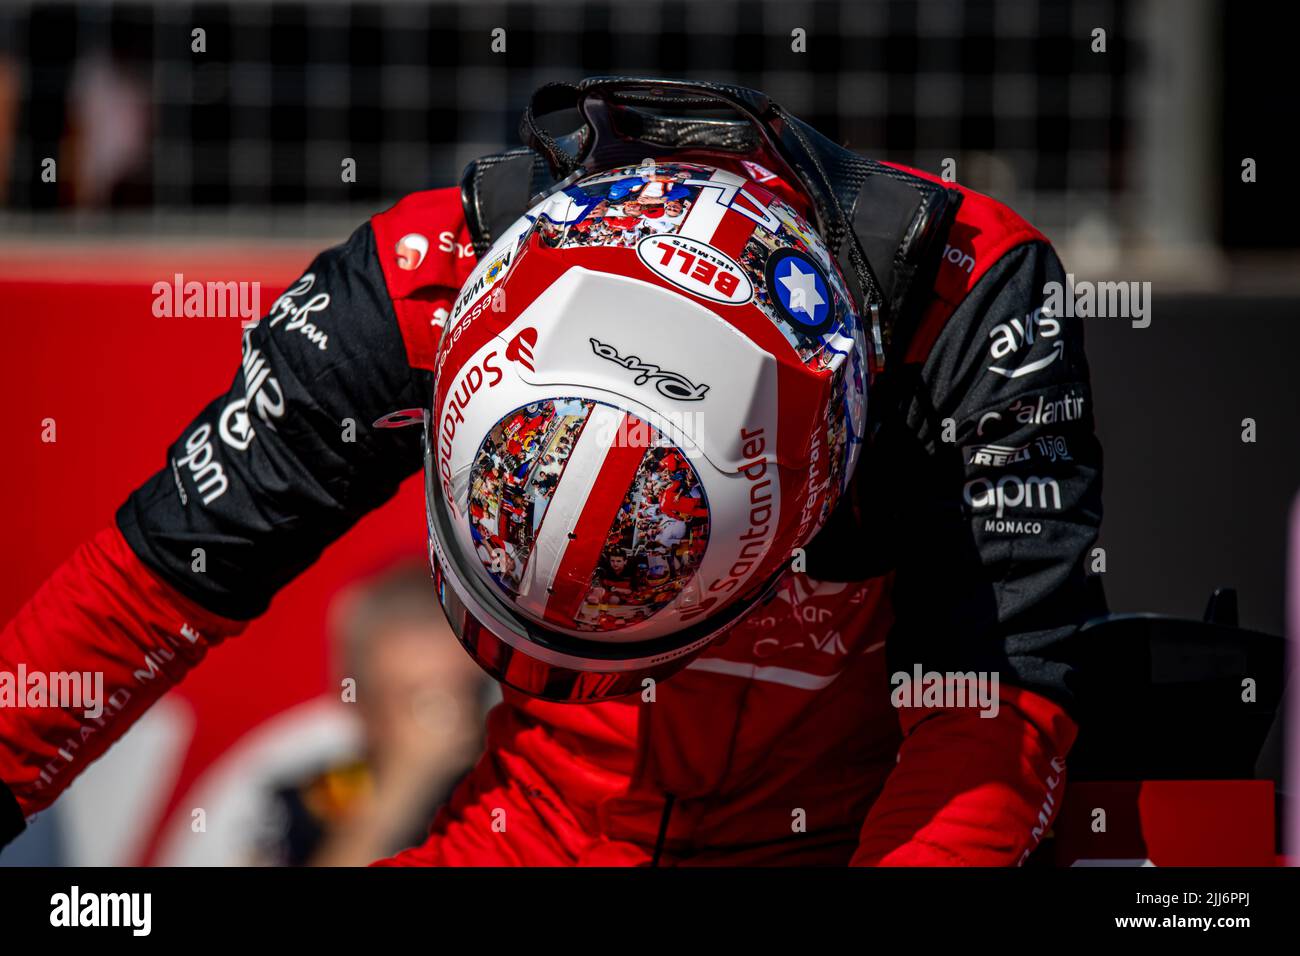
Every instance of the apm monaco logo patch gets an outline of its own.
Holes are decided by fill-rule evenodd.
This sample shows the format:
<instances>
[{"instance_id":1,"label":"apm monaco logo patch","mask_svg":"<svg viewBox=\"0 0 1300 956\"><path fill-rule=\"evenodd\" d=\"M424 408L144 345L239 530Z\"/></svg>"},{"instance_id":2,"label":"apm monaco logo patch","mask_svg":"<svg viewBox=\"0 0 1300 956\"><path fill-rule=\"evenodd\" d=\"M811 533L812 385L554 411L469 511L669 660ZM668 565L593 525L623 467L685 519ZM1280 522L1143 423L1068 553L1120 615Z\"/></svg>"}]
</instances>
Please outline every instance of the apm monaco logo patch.
<instances>
[{"instance_id":1,"label":"apm monaco logo patch","mask_svg":"<svg viewBox=\"0 0 1300 956\"><path fill-rule=\"evenodd\" d=\"M834 323L835 311L829 284L820 267L807 256L796 250L787 248L771 253L766 264L765 272L770 298L782 317L807 334L820 334L829 330Z\"/></svg>"},{"instance_id":2,"label":"apm monaco logo patch","mask_svg":"<svg viewBox=\"0 0 1300 956\"><path fill-rule=\"evenodd\" d=\"M429 241L426 236L416 233L410 233L398 240L395 251L399 268L405 271L413 271L419 268L428 252L429 248Z\"/></svg>"},{"instance_id":3,"label":"apm monaco logo patch","mask_svg":"<svg viewBox=\"0 0 1300 956\"><path fill-rule=\"evenodd\" d=\"M638 257L652 272L681 289L711 301L729 305L743 305L751 300L753 292L752 285L739 264L728 255L708 244L679 235L651 235L639 242L637 248Z\"/></svg>"}]
</instances>

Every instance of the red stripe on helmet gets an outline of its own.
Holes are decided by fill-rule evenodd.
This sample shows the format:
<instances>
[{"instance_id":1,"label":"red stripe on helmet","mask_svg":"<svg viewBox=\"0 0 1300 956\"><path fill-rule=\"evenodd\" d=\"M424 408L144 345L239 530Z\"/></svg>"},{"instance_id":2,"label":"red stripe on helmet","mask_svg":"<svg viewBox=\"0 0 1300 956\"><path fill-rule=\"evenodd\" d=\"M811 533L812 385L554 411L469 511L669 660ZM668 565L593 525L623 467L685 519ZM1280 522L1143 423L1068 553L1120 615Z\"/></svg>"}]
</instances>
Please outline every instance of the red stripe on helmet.
<instances>
[{"instance_id":1,"label":"red stripe on helmet","mask_svg":"<svg viewBox=\"0 0 1300 956\"><path fill-rule=\"evenodd\" d=\"M650 429L634 426L633 417L624 414L615 441L608 450L553 580L544 615L546 619L560 626L572 627L582 602L590 591L593 574L606 542L611 527L650 444Z\"/></svg>"},{"instance_id":2,"label":"red stripe on helmet","mask_svg":"<svg viewBox=\"0 0 1300 956\"><path fill-rule=\"evenodd\" d=\"M735 259L739 260L746 245L757 225L755 220L731 208L723 215L710 240L710 244Z\"/></svg>"}]
</instances>

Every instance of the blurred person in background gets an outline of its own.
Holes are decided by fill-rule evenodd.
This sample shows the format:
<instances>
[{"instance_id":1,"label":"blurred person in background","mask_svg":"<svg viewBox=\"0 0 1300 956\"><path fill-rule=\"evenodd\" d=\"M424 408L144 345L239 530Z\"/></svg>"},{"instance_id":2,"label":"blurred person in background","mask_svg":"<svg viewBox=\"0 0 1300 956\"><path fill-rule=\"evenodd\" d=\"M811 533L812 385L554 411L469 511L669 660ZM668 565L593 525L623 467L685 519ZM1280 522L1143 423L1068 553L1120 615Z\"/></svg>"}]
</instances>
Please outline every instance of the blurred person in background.
<instances>
[{"instance_id":1,"label":"blurred person in background","mask_svg":"<svg viewBox=\"0 0 1300 956\"><path fill-rule=\"evenodd\" d=\"M13 161L13 151L18 112L19 82L19 71L16 63L3 48L0 48L0 203L7 203L9 194L9 170Z\"/></svg>"},{"instance_id":2,"label":"blurred person in background","mask_svg":"<svg viewBox=\"0 0 1300 956\"><path fill-rule=\"evenodd\" d=\"M97 208L143 200L147 194L148 161L151 148L152 92L140 69L122 57L109 52L99 52L77 61L68 90L68 123L61 146L62 161L70 168L71 175L63 178L71 190L70 201L77 206Z\"/></svg>"},{"instance_id":3,"label":"blurred person in background","mask_svg":"<svg viewBox=\"0 0 1300 956\"><path fill-rule=\"evenodd\" d=\"M454 639L433 593L427 568L404 563L361 583L340 595L331 609L331 634L343 672L338 677L344 706L354 707L360 726L362 752L355 759L335 762L315 773L274 786L258 862L274 865L361 866L423 841L430 821L482 749L483 711L490 682Z\"/></svg>"}]
</instances>

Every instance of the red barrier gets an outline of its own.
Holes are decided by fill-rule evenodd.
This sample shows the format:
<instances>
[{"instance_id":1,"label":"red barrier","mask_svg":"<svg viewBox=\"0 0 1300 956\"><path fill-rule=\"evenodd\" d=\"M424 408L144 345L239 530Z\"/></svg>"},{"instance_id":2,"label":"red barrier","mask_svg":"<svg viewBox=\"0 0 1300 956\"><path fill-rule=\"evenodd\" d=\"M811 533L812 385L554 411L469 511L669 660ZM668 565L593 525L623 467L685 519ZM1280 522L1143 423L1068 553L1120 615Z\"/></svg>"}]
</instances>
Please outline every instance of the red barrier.
<instances>
[{"instance_id":1,"label":"red barrier","mask_svg":"<svg viewBox=\"0 0 1300 956\"><path fill-rule=\"evenodd\" d=\"M7 505L0 586L0 615L5 621L76 545L110 522L116 508L132 488L164 464L165 450L202 406L228 387L239 367L241 328L239 318L159 318L154 316L154 282L171 283L177 271L190 281L260 281L262 312L310 260L312 252L199 256L120 252L85 261L49 246L37 252L0 257L0 310L7 363L0 389L0 445L4 450L0 497ZM275 600L269 612L238 638L223 645L169 697L190 709L193 732L179 768L157 767L152 780L139 780L138 787L170 786L168 794L154 794L161 810L140 846L121 863L153 862L164 823L189 816L186 796L207 769L241 737L278 712L326 693L332 680L323 639L327 601L342 585L399 557L425 554L420 482L413 480L385 507L366 519ZM55 442L41 440L53 420ZM23 273L49 276L34 281Z\"/></svg>"}]
</instances>

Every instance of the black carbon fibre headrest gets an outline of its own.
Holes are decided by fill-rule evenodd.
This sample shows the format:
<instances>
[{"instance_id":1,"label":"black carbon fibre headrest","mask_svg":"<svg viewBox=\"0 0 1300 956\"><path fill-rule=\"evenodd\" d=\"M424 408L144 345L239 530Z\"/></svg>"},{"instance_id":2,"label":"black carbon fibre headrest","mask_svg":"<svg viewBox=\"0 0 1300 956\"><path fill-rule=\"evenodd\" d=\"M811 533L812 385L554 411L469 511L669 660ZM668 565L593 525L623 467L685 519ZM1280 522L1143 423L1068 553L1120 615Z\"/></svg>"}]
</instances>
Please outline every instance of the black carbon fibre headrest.
<instances>
[{"instance_id":1,"label":"black carbon fibre headrest","mask_svg":"<svg viewBox=\"0 0 1300 956\"><path fill-rule=\"evenodd\" d=\"M576 85L555 82L536 90L520 121L524 146L471 162L462 179L462 197L476 251L482 256L496 238L540 196L584 174L694 149L728 153L763 164L787 181L800 184L812 202L819 231L838 260L865 321L873 315L883 354L877 356L879 366L900 353L921 310L961 194L929 181L856 154L832 142L758 91L730 85L680 80L610 76L589 78ZM576 108L583 124L569 135L555 136L541 122L543 116Z\"/></svg>"}]
</instances>

